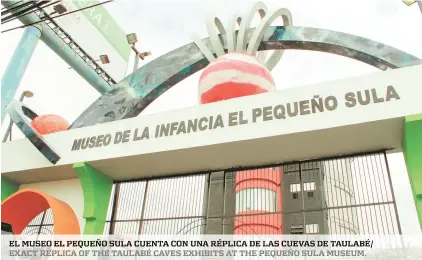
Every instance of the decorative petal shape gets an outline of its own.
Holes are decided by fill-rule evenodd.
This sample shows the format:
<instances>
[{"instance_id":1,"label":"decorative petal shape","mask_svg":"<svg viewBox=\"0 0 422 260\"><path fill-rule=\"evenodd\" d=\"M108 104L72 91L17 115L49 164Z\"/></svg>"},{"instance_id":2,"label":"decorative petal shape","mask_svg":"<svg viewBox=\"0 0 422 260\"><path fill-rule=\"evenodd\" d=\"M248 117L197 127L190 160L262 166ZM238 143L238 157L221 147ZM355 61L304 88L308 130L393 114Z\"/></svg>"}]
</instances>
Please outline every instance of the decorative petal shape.
<instances>
[{"instance_id":1,"label":"decorative petal shape","mask_svg":"<svg viewBox=\"0 0 422 260\"><path fill-rule=\"evenodd\" d=\"M195 35L193 40L199 49L210 62L215 60L214 52L217 57L219 57L226 54L224 47L226 45L228 54L233 52L251 54L257 57L257 60L265 66L268 70L272 70L280 60L285 50L275 50L267 60L267 52L264 51L257 53L258 46L262 40L265 30L274 20L280 16L283 18L284 26L292 25L292 20L290 12L286 9L279 9L273 12L268 17L267 12L267 6L262 2L257 2L252 8L250 12L243 17L243 18L237 15L234 16L233 22L229 23L227 32L225 29L220 20L212 13L206 21L206 25L210 40L213 50L211 50ZM261 20L252 37L249 41L249 43L245 42L246 36L246 32L249 28L255 15L257 12L260 14ZM236 23L240 26L236 37L235 23ZM226 35L226 44L220 35L224 34ZM217 28L218 32L215 29Z\"/></svg>"},{"instance_id":2,"label":"decorative petal shape","mask_svg":"<svg viewBox=\"0 0 422 260\"><path fill-rule=\"evenodd\" d=\"M277 10L266 16L255 30L251 38L247 49L247 53L252 55L256 55L256 53L263 37L266 28L280 16L283 18L284 26L288 26L292 24L292 19L290 11L287 9L283 8ZM284 53L284 49L280 51L275 51L270 57L264 65L270 70L272 70L280 60Z\"/></svg>"},{"instance_id":3,"label":"decorative petal shape","mask_svg":"<svg viewBox=\"0 0 422 260\"><path fill-rule=\"evenodd\" d=\"M257 2L252 8L248 15L243 19L242 20L238 34L236 51L239 52L245 52L246 50L246 46L245 37L246 29L249 29L252 21L257 11L260 15L262 20L265 16L267 11L267 6L262 2Z\"/></svg>"}]
</instances>

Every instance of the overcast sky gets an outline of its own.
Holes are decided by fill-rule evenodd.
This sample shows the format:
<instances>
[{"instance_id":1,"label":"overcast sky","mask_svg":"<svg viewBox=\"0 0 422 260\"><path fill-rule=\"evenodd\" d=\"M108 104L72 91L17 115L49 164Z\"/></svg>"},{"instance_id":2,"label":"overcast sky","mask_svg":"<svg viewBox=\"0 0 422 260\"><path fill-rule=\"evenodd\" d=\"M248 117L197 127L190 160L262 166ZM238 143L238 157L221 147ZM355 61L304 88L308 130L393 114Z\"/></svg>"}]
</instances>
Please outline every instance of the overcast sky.
<instances>
[{"instance_id":1,"label":"overcast sky","mask_svg":"<svg viewBox=\"0 0 422 260\"><path fill-rule=\"evenodd\" d=\"M422 15L416 4L408 7L399 0L356 0L352 1L338 0L264 0L270 10L279 7L288 8L292 13L293 25L320 28L344 32L372 39L402 50L422 59ZM255 1L246 0L238 1L164 1L117 0L104 5L127 33L136 32L139 40L137 47L142 51L151 51L153 55L146 61L141 61L140 66L178 47L191 42L191 34L196 33L203 37L207 36L204 20L209 12L213 10L226 26L233 13L248 11ZM15 97L17 99L24 89L32 91L36 95L24 101L39 114L59 114L71 123L93 102L99 97L99 93L83 79L42 42L37 47ZM278 90L331 80L355 76L377 71L377 69L365 64L339 56L314 52L296 51L285 51L281 61L272 73ZM197 87L199 72L170 89L147 108L142 114L151 113L198 105ZM408 232L417 229L417 221L404 164L401 153L391 158L390 165L400 201L400 209L409 221ZM1 49L0 72L4 72L24 30L21 29L1 34ZM24 138L18 129L13 129L13 139ZM21 24L16 22L2 27L2 30ZM4 133L8 117L2 126L2 134ZM281 19L274 24L282 24Z\"/></svg>"}]
</instances>

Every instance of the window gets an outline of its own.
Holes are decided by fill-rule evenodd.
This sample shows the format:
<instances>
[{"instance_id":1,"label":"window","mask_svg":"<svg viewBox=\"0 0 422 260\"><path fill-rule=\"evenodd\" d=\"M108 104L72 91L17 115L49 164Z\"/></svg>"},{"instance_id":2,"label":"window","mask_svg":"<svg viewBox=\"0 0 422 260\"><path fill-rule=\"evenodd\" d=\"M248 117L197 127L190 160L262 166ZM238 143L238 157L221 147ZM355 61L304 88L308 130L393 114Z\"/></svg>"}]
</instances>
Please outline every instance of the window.
<instances>
[{"instance_id":1,"label":"window","mask_svg":"<svg viewBox=\"0 0 422 260\"><path fill-rule=\"evenodd\" d=\"M271 190L259 188L252 188L248 189L242 190L236 193L236 213L245 211L260 210L269 212L273 212L277 211L277 201L276 192Z\"/></svg>"},{"instance_id":2,"label":"window","mask_svg":"<svg viewBox=\"0 0 422 260\"><path fill-rule=\"evenodd\" d=\"M306 225L306 233L309 234L315 234L319 233L319 225L317 224L310 224Z\"/></svg>"},{"instance_id":3,"label":"window","mask_svg":"<svg viewBox=\"0 0 422 260\"><path fill-rule=\"evenodd\" d=\"M291 227L291 234L297 235L298 234L303 234L303 225L295 225Z\"/></svg>"},{"instance_id":4,"label":"window","mask_svg":"<svg viewBox=\"0 0 422 260\"><path fill-rule=\"evenodd\" d=\"M308 192L307 191L308 197L309 198L313 198L314 196L314 192L312 191Z\"/></svg>"},{"instance_id":5,"label":"window","mask_svg":"<svg viewBox=\"0 0 422 260\"><path fill-rule=\"evenodd\" d=\"M315 190L315 182L310 182L306 183L303 183L304 191L311 191Z\"/></svg>"},{"instance_id":6,"label":"window","mask_svg":"<svg viewBox=\"0 0 422 260\"><path fill-rule=\"evenodd\" d=\"M299 192L301 191L301 187L300 184L290 184L290 192L295 193L295 192Z\"/></svg>"},{"instance_id":7,"label":"window","mask_svg":"<svg viewBox=\"0 0 422 260\"><path fill-rule=\"evenodd\" d=\"M299 195L298 193L293 193L292 196L293 194L293 199L298 199Z\"/></svg>"}]
</instances>

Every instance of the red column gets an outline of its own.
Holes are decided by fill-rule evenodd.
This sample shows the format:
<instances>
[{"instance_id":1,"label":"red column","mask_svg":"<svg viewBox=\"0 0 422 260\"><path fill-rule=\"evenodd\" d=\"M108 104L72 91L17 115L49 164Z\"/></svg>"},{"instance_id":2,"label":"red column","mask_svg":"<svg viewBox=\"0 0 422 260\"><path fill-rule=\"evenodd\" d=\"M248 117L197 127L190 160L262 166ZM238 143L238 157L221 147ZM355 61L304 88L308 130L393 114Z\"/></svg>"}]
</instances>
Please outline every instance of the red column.
<instances>
[{"instance_id":1,"label":"red column","mask_svg":"<svg viewBox=\"0 0 422 260\"><path fill-rule=\"evenodd\" d=\"M282 213L268 214L263 215L263 213L276 212L281 212L282 208L282 199L281 180L282 176L280 167L270 168L242 171L236 173L236 215L234 222L234 234L282 234L283 230L282 225Z\"/></svg>"}]
</instances>

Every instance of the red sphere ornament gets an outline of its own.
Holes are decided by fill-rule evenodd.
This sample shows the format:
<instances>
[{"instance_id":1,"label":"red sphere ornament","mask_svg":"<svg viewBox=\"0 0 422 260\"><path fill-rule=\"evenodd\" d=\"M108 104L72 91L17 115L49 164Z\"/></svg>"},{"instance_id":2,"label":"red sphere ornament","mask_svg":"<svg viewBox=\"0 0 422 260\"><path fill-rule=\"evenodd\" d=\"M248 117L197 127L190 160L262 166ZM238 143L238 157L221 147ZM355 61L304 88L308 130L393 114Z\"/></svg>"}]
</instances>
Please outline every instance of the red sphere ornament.
<instances>
[{"instance_id":1,"label":"red sphere ornament","mask_svg":"<svg viewBox=\"0 0 422 260\"><path fill-rule=\"evenodd\" d=\"M37 117L32 120L31 124L33 128L37 130L39 134L44 135L62 131L67 130L69 126L68 122L66 120L59 116L49 114L51 115L42 115Z\"/></svg>"},{"instance_id":2,"label":"red sphere ornament","mask_svg":"<svg viewBox=\"0 0 422 260\"><path fill-rule=\"evenodd\" d=\"M229 53L218 58L210 63L201 74L199 82L199 91L200 103L204 104L216 102L224 100L268 92L276 89L273 78L269 70L258 61L255 56L239 53Z\"/></svg>"}]
</instances>

